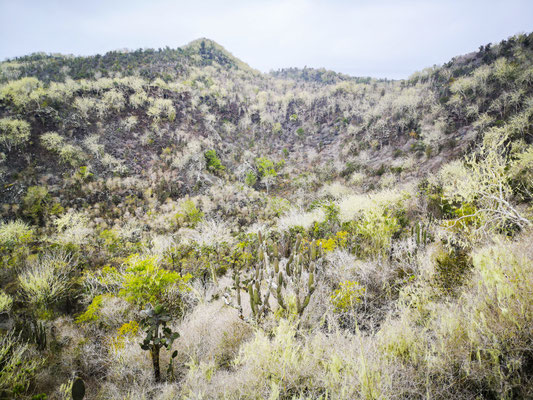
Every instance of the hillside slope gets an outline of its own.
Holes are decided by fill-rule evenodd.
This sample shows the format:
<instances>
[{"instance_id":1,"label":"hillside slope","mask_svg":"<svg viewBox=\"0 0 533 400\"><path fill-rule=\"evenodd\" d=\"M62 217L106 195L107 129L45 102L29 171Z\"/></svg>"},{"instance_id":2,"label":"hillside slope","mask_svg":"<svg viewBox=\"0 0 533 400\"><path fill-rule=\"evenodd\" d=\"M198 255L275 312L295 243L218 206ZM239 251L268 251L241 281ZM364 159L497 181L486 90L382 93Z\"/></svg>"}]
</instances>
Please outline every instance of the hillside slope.
<instances>
[{"instance_id":1,"label":"hillside slope","mask_svg":"<svg viewBox=\"0 0 533 400\"><path fill-rule=\"evenodd\" d=\"M65 399L75 377L84 379L88 398L292 398L527 398L533 395L533 297L532 232L533 158L533 34L523 34L416 73L402 81L352 77L324 70L290 68L263 75L211 40L201 38L179 49L120 51L90 57L38 54L0 62L0 318L0 398L46 396Z\"/></svg>"}]
</instances>

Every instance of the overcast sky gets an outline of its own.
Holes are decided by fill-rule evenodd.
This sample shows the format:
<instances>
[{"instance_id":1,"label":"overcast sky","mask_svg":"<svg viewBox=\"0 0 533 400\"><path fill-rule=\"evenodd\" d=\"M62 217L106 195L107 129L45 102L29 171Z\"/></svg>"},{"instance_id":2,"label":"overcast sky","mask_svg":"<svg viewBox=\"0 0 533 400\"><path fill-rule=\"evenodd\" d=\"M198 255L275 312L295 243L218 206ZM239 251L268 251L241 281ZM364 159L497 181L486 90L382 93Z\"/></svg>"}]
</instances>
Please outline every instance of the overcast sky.
<instances>
[{"instance_id":1,"label":"overcast sky","mask_svg":"<svg viewBox=\"0 0 533 400\"><path fill-rule=\"evenodd\" d=\"M420 69L445 62L454 56L476 50L482 44L499 41L517 33L533 31L533 0L527 0L461 0L352 0L194 0L188 1L142 0L0 0L0 60L39 51L89 55L123 48L136 49L140 48L179 47L201 36L213 39L251 66L264 72L284 67L323 67L356 76L403 78Z\"/></svg>"}]
</instances>

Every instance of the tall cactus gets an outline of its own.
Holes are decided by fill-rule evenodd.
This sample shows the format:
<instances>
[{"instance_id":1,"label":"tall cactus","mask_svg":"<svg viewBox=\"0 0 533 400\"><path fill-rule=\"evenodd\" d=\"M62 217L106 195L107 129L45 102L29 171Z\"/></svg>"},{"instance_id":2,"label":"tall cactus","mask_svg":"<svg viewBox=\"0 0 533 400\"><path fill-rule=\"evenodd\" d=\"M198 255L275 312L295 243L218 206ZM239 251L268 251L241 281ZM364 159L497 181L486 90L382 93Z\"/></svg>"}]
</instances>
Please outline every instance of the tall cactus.
<instances>
[{"instance_id":1,"label":"tall cactus","mask_svg":"<svg viewBox=\"0 0 533 400\"><path fill-rule=\"evenodd\" d=\"M297 315L301 316L308 305L315 288L315 279L318 261L322 256L321 247L317 246L315 241L311 242L308 249L303 248L301 236L298 236L293 246L284 251L279 249L276 243L267 243L259 232L257 244L257 262L253 268L247 271L247 276L241 279L241 269L234 269L233 279L236 292L237 308L242 318L241 289L247 291L249 297L252 320L259 321L270 309L270 295L274 297L279 307L285 310L289 309L286 301L287 291L292 290L295 295ZM288 257L280 259L280 253L285 253ZM283 269L279 266L284 263Z\"/></svg>"},{"instance_id":2,"label":"tall cactus","mask_svg":"<svg viewBox=\"0 0 533 400\"><path fill-rule=\"evenodd\" d=\"M417 246L418 247L424 247L428 242L428 231L426 226L419 222L417 222L411 229L411 234L414 239Z\"/></svg>"}]
</instances>

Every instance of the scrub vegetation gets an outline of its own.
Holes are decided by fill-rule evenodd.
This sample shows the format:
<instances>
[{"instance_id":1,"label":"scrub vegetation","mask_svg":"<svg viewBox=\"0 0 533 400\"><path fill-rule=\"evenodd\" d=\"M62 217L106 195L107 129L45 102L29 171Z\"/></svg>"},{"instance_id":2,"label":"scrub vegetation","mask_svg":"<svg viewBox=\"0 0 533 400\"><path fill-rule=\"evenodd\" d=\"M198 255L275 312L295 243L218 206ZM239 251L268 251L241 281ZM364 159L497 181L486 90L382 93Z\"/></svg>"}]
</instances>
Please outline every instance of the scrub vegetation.
<instances>
[{"instance_id":1,"label":"scrub vegetation","mask_svg":"<svg viewBox=\"0 0 533 400\"><path fill-rule=\"evenodd\" d=\"M533 397L533 34L521 34L397 81L355 77L318 69L286 69L264 74L253 69L207 38L177 49L118 51L90 57L36 54L0 62L0 398L53 399L523 399Z\"/></svg>"}]
</instances>

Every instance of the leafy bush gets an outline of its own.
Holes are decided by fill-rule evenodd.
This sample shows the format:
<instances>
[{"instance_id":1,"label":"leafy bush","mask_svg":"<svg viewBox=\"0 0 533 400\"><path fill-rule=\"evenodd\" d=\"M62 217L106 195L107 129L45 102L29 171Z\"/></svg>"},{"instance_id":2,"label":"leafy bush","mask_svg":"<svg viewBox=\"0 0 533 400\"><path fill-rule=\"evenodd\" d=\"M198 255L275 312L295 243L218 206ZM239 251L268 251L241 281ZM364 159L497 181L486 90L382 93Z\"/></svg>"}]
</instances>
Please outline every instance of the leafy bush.
<instances>
[{"instance_id":1,"label":"leafy bush","mask_svg":"<svg viewBox=\"0 0 533 400\"><path fill-rule=\"evenodd\" d=\"M182 277L179 273L166 270L159 267L157 259L153 257L140 257L137 255L132 255L127 260L123 277L123 288L119 293L128 301L141 307L149 303L156 304L161 303L164 292L169 289L174 285L178 285L183 290L187 290L185 284L191 277L189 274Z\"/></svg>"},{"instance_id":2,"label":"leafy bush","mask_svg":"<svg viewBox=\"0 0 533 400\"><path fill-rule=\"evenodd\" d=\"M47 150L55 152L59 152L64 143L64 138L61 136L56 132L46 132L48 133L44 133L41 137L41 142L42 144Z\"/></svg>"},{"instance_id":3,"label":"leafy bush","mask_svg":"<svg viewBox=\"0 0 533 400\"><path fill-rule=\"evenodd\" d=\"M185 225L192 228L196 227L204 218L204 213L198 209L193 201L189 199L184 201L181 205L181 211L176 214L175 217L179 225Z\"/></svg>"},{"instance_id":4,"label":"leafy bush","mask_svg":"<svg viewBox=\"0 0 533 400\"><path fill-rule=\"evenodd\" d=\"M362 254L374 255L375 256L385 254L389 250L393 235L400 230L400 226L398 220L389 212L385 212L375 209L370 209L363 213L360 219L356 220L355 225L355 233L361 240L358 246Z\"/></svg>"},{"instance_id":5,"label":"leafy bush","mask_svg":"<svg viewBox=\"0 0 533 400\"><path fill-rule=\"evenodd\" d=\"M41 136L41 142L44 147L48 150L53 152L60 156L60 160L64 163L69 164L73 166L79 166L85 158L83 150L78 146L73 145L68 143L65 143L65 139L56 132L47 132Z\"/></svg>"},{"instance_id":6,"label":"leafy bush","mask_svg":"<svg viewBox=\"0 0 533 400\"><path fill-rule=\"evenodd\" d=\"M204 155L206 162L207 169L213 172L218 172L218 173L225 170L225 168L222 164L220 159L218 158L215 150L207 150L204 154Z\"/></svg>"},{"instance_id":7,"label":"leafy bush","mask_svg":"<svg viewBox=\"0 0 533 400\"><path fill-rule=\"evenodd\" d=\"M93 322L98 320L100 308L104 299L107 295L99 295L95 296L85 312L81 314L76 318L76 322L79 323Z\"/></svg>"},{"instance_id":8,"label":"leafy bush","mask_svg":"<svg viewBox=\"0 0 533 400\"><path fill-rule=\"evenodd\" d=\"M334 291L330 298L331 301L335 308L335 312L353 312L356 305L362 302L361 298L364 294L365 288L361 286L358 282L352 281L345 281L340 283L340 287Z\"/></svg>"},{"instance_id":9,"label":"leafy bush","mask_svg":"<svg viewBox=\"0 0 533 400\"><path fill-rule=\"evenodd\" d=\"M29 123L23 120L14 119L8 118L0 118L0 144L4 146L8 152L15 148L23 146L25 144L29 141L31 128Z\"/></svg>"},{"instance_id":10,"label":"leafy bush","mask_svg":"<svg viewBox=\"0 0 533 400\"><path fill-rule=\"evenodd\" d=\"M154 121L158 122L162 116L166 117L170 121L174 121L176 116L176 112L173 104L171 99L155 98L157 99L150 99L151 103L147 111L147 115L153 118Z\"/></svg>"},{"instance_id":11,"label":"leafy bush","mask_svg":"<svg viewBox=\"0 0 533 400\"><path fill-rule=\"evenodd\" d=\"M475 204L475 210L474 214L460 216L456 221L469 217L477 217L481 219L480 228L472 230L470 234L470 240L475 240L487 233L503 230L509 231L510 224L522 229L531 226L532 222L525 218L517 208L512 205L511 200L513 193L508 174L509 162L506 153L506 143L508 136L498 128L492 130L486 134L483 144L477 153L468 157L465 164L457 161L446 165L441 172L441 178L444 183L444 195L447 200L458 202L462 204Z\"/></svg>"},{"instance_id":12,"label":"leafy bush","mask_svg":"<svg viewBox=\"0 0 533 400\"><path fill-rule=\"evenodd\" d=\"M33 77L24 77L24 78L10 82L0 89L0 101L1 101L13 107L17 111L24 111L34 105L40 104L40 99L45 93L45 92L40 81Z\"/></svg>"},{"instance_id":13,"label":"leafy bush","mask_svg":"<svg viewBox=\"0 0 533 400\"><path fill-rule=\"evenodd\" d=\"M438 288L446 293L453 293L465 280L471 267L471 262L468 256L464 251L457 250L450 253L446 252L442 252L435 257L435 284Z\"/></svg>"},{"instance_id":14,"label":"leafy bush","mask_svg":"<svg viewBox=\"0 0 533 400\"><path fill-rule=\"evenodd\" d=\"M28 244L33 240L34 231L24 222L17 220L16 221L6 222L0 222L0 265L5 268L13 267L22 264L22 263L29 252Z\"/></svg>"},{"instance_id":15,"label":"leafy bush","mask_svg":"<svg viewBox=\"0 0 533 400\"><path fill-rule=\"evenodd\" d=\"M250 171L246 173L245 181L246 185L252 187L256 184L257 180L257 176L254 171Z\"/></svg>"},{"instance_id":16,"label":"leafy bush","mask_svg":"<svg viewBox=\"0 0 533 400\"><path fill-rule=\"evenodd\" d=\"M15 247L29 243L33 237L33 229L27 224L19 220L15 220L17 221L3 222L0 223L0 250L13 250Z\"/></svg>"},{"instance_id":17,"label":"leafy bush","mask_svg":"<svg viewBox=\"0 0 533 400\"><path fill-rule=\"evenodd\" d=\"M100 285L107 289L107 293L114 293L140 308L142 308L148 304L156 305L164 303L166 292L176 286L182 291L188 291L187 282L193 277L189 274L183 276L179 273L161 268L157 257L140 256L136 253L127 258L121 270L111 267L106 267L99 273L95 275L89 274L86 278L87 284L93 285ZM105 298L105 293L94 297L87 311L79 317L80 322L97 320L99 308Z\"/></svg>"},{"instance_id":18,"label":"leafy bush","mask_svg":"<svg viewBox=\"0 0 533 400\"><path fill-rule=\"evenodd\" d=\"M22 211L24 215L32 219L34 223L39 225L43 224L46 218L51 215L57 215L64 211L61 206L53 201L46 186L32 186L28 188L26 195L22 198L23 206Z\"/></svg>"}]
</instances>

